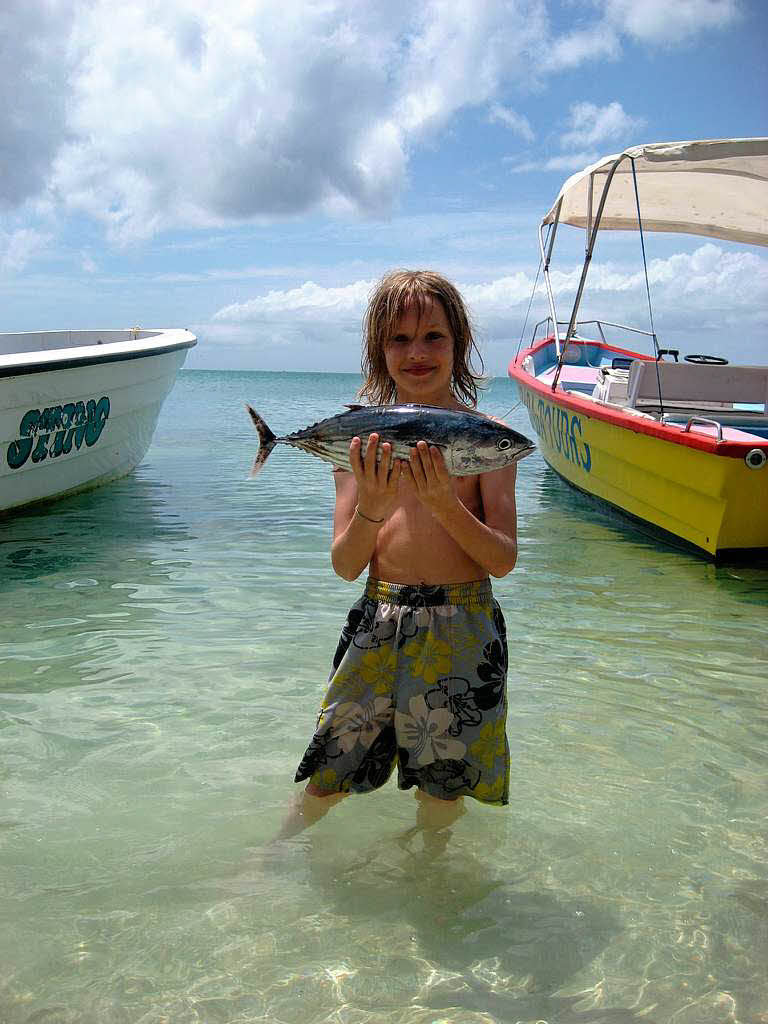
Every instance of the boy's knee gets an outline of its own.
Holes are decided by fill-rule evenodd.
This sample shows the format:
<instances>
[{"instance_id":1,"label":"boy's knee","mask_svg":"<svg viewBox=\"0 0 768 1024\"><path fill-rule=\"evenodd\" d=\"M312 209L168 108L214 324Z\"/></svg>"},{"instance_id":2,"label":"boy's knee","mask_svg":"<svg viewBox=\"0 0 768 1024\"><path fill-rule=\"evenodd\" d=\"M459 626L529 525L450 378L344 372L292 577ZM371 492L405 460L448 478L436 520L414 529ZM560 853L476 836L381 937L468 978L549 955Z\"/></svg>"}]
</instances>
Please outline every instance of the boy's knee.
<instances>
[{"instance_id":1,"label":"boy's knee","mask_svg":"<svg viewBox=\"0 0 768 1024\"><path fill-rule=\"evenodd\" d=\"M305 789L305 795L321 800L328 806L334 805L349 794L342 792L324 790L310 782Z\"/></svg>"},{"instance_id":2,"label":"boy's knee","mask_svg":"<svg viewBox=\"0 0 768 1024\"><path fill-rule=\"evenodd\" d=\"M465 811L463 797L459 797L452 799L442 799L417 789L415 796L420 805L417 812L417 822L420 826L430 829L438 829L448 827L453 824Z\"/></svg>"},{"instance_id":3,"label":"boy's knee","mask_svg":"<svg viewBox=\"0 0 768 1024\"><path fill-rule=\"evenodd\" d=\"M414 794L416 799L425 803L432 803L436 805L444 805L448 806L452 805L461 806L463 802L463 796L459 796L452 798L437 797L432 794L420 789L415 789Z\"/></svg>"}]
</instances>

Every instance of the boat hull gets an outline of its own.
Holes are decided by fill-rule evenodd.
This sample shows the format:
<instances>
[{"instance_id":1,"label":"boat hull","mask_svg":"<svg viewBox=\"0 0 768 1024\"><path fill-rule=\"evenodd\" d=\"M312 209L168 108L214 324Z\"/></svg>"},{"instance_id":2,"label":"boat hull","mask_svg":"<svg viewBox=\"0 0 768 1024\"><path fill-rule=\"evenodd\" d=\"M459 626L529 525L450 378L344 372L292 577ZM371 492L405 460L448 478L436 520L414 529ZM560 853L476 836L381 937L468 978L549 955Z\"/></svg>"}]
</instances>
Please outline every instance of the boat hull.
<instances>
[{"instance_id":1,"label":"boat hull","mask_svg":"<svg viewBox=\"0 0 768 1024\"><path fill-rule=\"evenodd\" d=\"M575 487L714 558L741 551L768 551L768 468L750 469L743 458L723 455L665 439L633 427L629 416L624 423L590 414L586 404L526 381L523 373L510 372L517 383L544 459L560 476Z\"/></svg>"},{"instance_id":2,"label":"boat hull","mask_svg":"<svg viewBox=\"0 0 768 1024\"><path fill-rule=\"evenodd\" d=\"M94 352L92 346L47 351L43 360L30 353L20 366L18 356L0 363L0 514L102 485L129 473L141 462L151 442L160 410L195 338L184 331L154 332L151 343L133 346L123 340L105 344ZM162 338L163 334L182 337Z\"/></svg>"}]
</instances>

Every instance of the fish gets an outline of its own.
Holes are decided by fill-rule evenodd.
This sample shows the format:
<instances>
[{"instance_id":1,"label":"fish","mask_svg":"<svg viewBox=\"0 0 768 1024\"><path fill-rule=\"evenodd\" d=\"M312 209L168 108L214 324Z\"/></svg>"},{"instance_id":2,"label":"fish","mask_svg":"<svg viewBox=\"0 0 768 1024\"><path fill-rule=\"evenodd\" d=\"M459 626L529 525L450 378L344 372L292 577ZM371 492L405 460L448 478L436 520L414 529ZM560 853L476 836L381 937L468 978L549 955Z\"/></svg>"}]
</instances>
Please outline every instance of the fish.
<instances>
[{"instance_id":1,"label":"fish","mask_svg":"<svg viewBox=\"0 0 768 1024\"><path fill-rule=\"evenodd\" d=\"M460 477L498 470L517 462L534 451L535 445L530 439L509 427L480 413L412 404L370 406L348 406L345 412L329 417L283 437L277 437L262 418L250 405L245 405L259 435L260 444L251 473L252 477L258 475L275 446L281 442L316 456L342 469L350 470L349 451L351 439L357 435L365 443L372 432L378 433L381 441L392 444L392 458L407 460L418 441L423 440L440 450L450 475ZM376 457L382 456L380 446Z\"/></svg>"}]
</instances>

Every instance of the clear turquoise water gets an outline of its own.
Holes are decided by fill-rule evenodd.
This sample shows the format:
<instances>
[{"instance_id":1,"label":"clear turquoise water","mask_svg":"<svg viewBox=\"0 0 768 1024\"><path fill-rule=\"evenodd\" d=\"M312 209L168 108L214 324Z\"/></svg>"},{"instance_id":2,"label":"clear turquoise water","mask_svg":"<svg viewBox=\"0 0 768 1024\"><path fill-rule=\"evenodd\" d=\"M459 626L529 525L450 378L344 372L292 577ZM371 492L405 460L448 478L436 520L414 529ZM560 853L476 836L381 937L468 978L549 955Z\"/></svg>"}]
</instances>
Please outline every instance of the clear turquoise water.
<instances>
[{"instance_id":1,"label":"clear turquoise water","mask_svg":"<svg viewBox=\"0 0 768 1024\"><path fill-rule=\"evenodd\" d=\"M476 1024L480 1022L754 1024L768 1019L768 569L715 567L642 538L585 505L533 456L520 465L520 565L497 589L511 635L509 735L513 758L512 801L506 810L470 806L443 853L429 849L412 827L415 801L391 785L376 795L350 800L273 858L262 855L293 792L292 773L308 739L343 615L359 589L332 576L327 557L333 489L325 463L278 447L258 481L246 479L257 442L241 406L249 399L277 432L295 429L351 400L357 379L343 375L183 372L164 409L149 457L130 479L0 524L0 1020L5 1024L186 1024L190 1022L297 1024ZM484 406L503 415L516 401L510 383L495 381ZM530 432L520 408L509 421Z\"/></svg>"}]
</instances>

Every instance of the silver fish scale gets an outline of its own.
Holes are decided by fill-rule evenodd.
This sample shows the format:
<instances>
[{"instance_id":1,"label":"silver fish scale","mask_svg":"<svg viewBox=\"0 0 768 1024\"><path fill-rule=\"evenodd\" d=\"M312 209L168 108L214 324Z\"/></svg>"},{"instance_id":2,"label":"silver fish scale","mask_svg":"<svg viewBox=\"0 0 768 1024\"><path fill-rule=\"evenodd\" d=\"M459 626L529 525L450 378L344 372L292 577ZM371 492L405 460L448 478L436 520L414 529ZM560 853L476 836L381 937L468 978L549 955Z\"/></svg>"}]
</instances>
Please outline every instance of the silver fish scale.
<instances>
[{"instance_id":1,"label":"silver fish scale","mask_svg":"<svg viewBox=\"0 0 768 1024\"><path fill-rule=\"evenodd\" d=\"M352 437L359 436L365 442L370 433L377 432L382 440L391 442L395 458L409 459L411 448L421 439L441 449L449 472L456 476L471 475L498 469L517 461L534 450L532 442L521 434L480 414L425 406L398 405L356 408L318 422L278 440L315 455L343 469L349 469L349 447Z\"/></svg>"}]
</instances>

